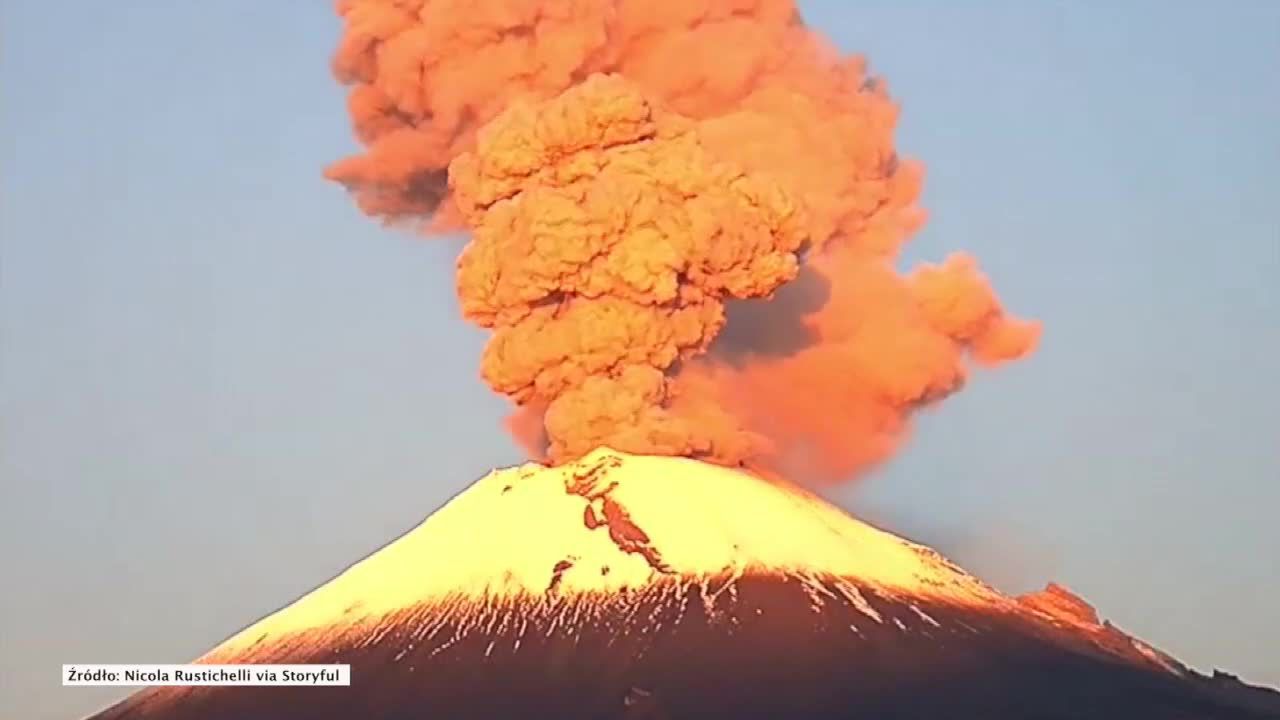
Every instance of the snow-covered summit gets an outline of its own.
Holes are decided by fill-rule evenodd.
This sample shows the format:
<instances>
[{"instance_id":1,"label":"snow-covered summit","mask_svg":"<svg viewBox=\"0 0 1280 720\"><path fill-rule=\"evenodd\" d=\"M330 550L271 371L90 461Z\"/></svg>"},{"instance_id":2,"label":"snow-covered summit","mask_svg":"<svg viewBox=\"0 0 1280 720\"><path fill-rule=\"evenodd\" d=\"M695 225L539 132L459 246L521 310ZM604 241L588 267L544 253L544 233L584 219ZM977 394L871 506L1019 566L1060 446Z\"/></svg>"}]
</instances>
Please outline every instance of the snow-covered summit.
<instances>
[{"instance_id":1,"label":"snow-covered summit","mask_svg":"<svg viewBox=\"0 0 1280 720\"><path fill-rule=\"evenodd\" d=\"M1015 600L999 594L930 550L864 524L799 487L688 459L635 456L604 449L556 469L533 464L490 473L403 536L297 601L240 632L200 659L212 663L348 663L353 668L350 688L151 688L97 715L94 720L201 720L442 717L671 718L979 717L1000 720L1054 717L1241 718L1280 717L1280 695L1222 680L1204 678L1100 619L1085 602L1058 586Z\"/></svg>"},{"instance_id":2,"label":"snow-covered summit","mask_svg":"<svg viewBox=\"0 0 1280 720\"><path fill-rule=\"evenodd\" d=\"M603 448L573 463L551 468L532 463L489 473L403 536L298 601L239 633L222 648L331 624L345 624L459 596L476 599L518 595L609 593L637 590L671 577L722 583L746 575L774 575L817 582L850 579L887 593L962 605L1009 604L1008 600L932 551L861 522L802 488L686 458L637 456Z\"/></svg>"}]
</instances>

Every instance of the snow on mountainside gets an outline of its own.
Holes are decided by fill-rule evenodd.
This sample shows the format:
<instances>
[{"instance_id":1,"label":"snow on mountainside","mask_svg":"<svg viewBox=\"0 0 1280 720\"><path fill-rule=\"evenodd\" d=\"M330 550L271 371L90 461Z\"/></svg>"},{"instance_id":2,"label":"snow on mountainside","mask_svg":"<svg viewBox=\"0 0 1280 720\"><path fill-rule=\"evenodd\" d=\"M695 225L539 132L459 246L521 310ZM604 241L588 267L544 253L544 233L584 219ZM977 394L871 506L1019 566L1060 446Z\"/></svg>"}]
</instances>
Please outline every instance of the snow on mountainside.
<instances>
[{"instance_id":1,"label":"snow on mountainside","mask_svg":"<svg viewBox=\"0 0 1280 720\"><path fill-rule=\"evenodd\" d=\"M502 718L891 718L980 717L990 720L1074 718L1280 718L1280 695L1226 678L1204 678L1100 619L1087 603L1058 586L1015 599L1002 595L930 550L869 526L797 486L689 459L635 456L604 449L556 469L533 464L491 472L415 528L304 597L236 634L199 659L209 663L348 663L353 683L347 688L152 687L95 716L97 720L295 720L433 717Z\"/></svg>"},{"instance_id":2,"label":"snow on mountainside","mask_svg":"<svg viewBox=\"0 0 1280 720\"><path fill-rule=\"evenodd\" d=\"M1145 661L1173 674L1182 675L1189 672L1188 668L1170 656L1123 632L1107 621L1100 619L1095 608L1067 589L1055 583L1049 583L1044 590L1019 596L1017 600L1022 607L1042 616L1052 624L1089 639L1097 646L1111 653L1140 663Z\"/></svg>"},{"instance_id":3,"label":"snow on mountainside","mask_svg":"<svg viewBox=\"0 0 1280 720\"><path fill-rule=\"evenodd\" d=\"M704 582L720 593L743 574L784 576L808 582L816 594L826 592L820 578L853 578L888 594L930 599L948 604L1014 607L1014 603L930 550L860 522L800 488L685 458L633 456L602 448L574 463L552 469L534 464L491 472L405 535L295 603L242 631L211 653L221 657L237 647L312 628L354 623L425 603L461 596L475 599L519 595L608 593L641 588L663 577L678 576ZM854 604L864 605L857 586L835 583Z\"/></svg>"}]
</instances>

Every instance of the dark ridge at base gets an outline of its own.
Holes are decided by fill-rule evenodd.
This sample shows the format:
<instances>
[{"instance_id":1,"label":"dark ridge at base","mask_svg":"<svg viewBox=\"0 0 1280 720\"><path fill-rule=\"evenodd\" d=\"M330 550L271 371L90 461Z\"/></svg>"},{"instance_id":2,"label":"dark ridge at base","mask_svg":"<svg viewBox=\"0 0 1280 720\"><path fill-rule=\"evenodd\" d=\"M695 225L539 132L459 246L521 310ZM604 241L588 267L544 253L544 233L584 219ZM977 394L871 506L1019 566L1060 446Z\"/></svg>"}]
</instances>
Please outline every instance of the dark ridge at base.
<instances>
[{"instance_id":1,"label":"dark ridge at base","mask_svg":"<svg viewBox=\"0 0 1280 720\"><path fill-rule=\"evenodd\" d=\"M351 663L352 685L344 688L162 688L145 691L96 716L96 720L413 720L428 718L666 719L689 718L860 718L880 720L939 718L976 720L1098 718L1181 720L1280 718L1280 694L1156 671L1109 655L1065 632L1015 614L898 601L862 592L883 622L878 622L836 592L824 593L792 580L752 577L707 600L704 588L673 583L654 592L601 604L590 600L528 601L484 608L460 603L413 609L371 626L332 634L315 650L315 634L255 647L236 657L218 657L217 662Z\"/></svg>"}]
</instances>

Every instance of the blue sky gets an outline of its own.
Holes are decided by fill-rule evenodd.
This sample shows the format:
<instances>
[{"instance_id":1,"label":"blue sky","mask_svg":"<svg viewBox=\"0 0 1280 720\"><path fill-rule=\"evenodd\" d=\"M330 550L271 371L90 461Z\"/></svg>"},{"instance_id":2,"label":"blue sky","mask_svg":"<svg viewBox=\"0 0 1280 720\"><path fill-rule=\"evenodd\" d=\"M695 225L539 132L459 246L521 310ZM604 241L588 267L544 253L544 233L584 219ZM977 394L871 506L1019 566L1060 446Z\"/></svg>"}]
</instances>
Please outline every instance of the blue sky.
<instances>
[{"instance_id":1,"label":"blue sky","mask_svg":"<svg viewBox=\"0 0 1280 720\"><path fill-rule=\"evenodd\" d=\"M327 4L306 1L190 3L54 1L0 4L0 532L6 590L0 594L0 717L59 718L83 715L121 692L58 687L62 662L182 662L406 530L488 468L520 459L497 423L505 408L475 373L483 336L459 320L450 278L457 242L425 241L378 228L320 176L322 165L352 149L341 93L326 65L338 28ZM904 106L899 146L929 167L925 200L932 217L908 255L933 260L959 248L975 253L1013 311L1044 320L1045 338L1034 358L978 380L921 422L906 452L873 478L831 493L846 507L933 544L1006 590L1025 591L1055 578L1078 590L1117 624L1203 669L1221 667L1280 686L1280 522L1280 400L1275 359L1280 353L1280 3L802 2L806 17L844 49L865 52Z\"/></svg>"}]
</instances>

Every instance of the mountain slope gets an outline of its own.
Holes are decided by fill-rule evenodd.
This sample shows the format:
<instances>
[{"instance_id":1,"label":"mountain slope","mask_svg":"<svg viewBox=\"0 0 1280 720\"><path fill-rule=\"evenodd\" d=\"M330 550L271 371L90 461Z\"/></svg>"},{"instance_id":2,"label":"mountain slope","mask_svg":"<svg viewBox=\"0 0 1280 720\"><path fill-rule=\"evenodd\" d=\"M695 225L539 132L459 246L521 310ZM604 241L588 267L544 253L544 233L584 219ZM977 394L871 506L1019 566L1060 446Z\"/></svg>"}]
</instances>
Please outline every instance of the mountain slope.
<instances>
[{"instance_id":1,"label":"mountain slope","mask_svg":"<svg viewBox=\"0 0 1280 720\"><path fill-rule=\"evenodd\" d=\"M1277 695L1200 677L1167 656L1097 620L1091 609L1059 587L1017 600L1001 595L931 551L864 524L801 489L688 459L630 456L605 449L554 470L533 465L490 473L404 536L296 602L229 638L200 662L351 662L350 688L160 688L138 693L98 718L721 717L1280 718Z\"/></svg>"}]
</instances>

